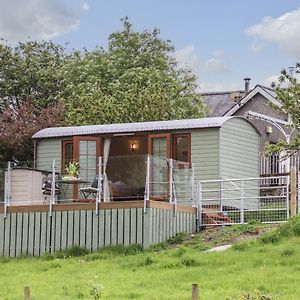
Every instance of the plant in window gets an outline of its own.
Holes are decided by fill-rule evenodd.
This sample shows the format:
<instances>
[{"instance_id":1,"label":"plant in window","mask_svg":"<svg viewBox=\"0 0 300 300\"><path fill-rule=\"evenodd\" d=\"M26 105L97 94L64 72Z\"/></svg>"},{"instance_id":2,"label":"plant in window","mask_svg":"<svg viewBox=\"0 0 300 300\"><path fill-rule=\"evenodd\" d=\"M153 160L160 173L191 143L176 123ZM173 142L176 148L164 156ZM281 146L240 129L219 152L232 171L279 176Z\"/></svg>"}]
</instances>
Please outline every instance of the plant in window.
<instances>
[{"instance_id":1,"label":"plant in window","mask_svg":"<svg viewBox=\"0 0 300 300\"><path fill-rule=\"evenodd\" d=\"M69 162L69 163L70 164L66 165L65 170L67 174L68 175L63 178L65 179L71 179L69 178L73 179L76 178L77 180L79 168L79 163L74 161L73 162Z\"/></svg>"}]
</instances>

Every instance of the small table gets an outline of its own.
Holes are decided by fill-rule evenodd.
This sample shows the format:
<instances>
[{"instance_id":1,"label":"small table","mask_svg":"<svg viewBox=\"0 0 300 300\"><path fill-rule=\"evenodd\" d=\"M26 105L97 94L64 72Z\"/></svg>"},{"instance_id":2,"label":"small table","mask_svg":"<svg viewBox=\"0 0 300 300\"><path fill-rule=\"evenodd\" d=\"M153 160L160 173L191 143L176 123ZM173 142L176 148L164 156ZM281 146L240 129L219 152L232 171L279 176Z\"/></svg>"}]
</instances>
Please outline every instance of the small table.
<instances>
[{"instance_id":1,"label":"small table","mask_svg":"<svg viewBox=\"0 0 300 300\"><path fill-rule=\"evenodd\" d=\"M90 181L89 181L78 179L70 180L59 180L59 184L61 184L61 186L65 185L67 186L63 189L61 189L61 200L69 200L70 198L68 199L67 197L69 191L70 193L70 186L72 186L77 185L77 189L79 184L85 185L90 183ZM73 200L73 194L71 199ZM73 192L72 188L71 191Z\"/></svg>"}]
</instances>

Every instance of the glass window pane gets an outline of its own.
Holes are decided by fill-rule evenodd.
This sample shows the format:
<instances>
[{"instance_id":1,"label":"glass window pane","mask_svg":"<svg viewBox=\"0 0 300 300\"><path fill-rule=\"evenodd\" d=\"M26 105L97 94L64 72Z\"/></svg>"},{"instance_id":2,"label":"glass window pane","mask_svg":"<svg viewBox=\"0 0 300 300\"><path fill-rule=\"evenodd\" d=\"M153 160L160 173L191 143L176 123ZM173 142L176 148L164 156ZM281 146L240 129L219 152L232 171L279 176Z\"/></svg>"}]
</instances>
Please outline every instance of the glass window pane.
<instances>
[{"instance_id":1,"label":"glass window pane","mask_svg":"<svg viewBox=\"0 0 300 300\"><path fill-rule=\"evenodd\" d=\"M79 177L83 180L92 181L97 173L97 162L96 164L97 158L97 145L96 141L80 141L79 144Z\"/></svg>"},{"instance_id":2,"label":"glass window pane","mask_svg":"<svg viewBox=\"0 0 300 300\"><path fill-rule=\"evenodd\" d=\"M65 146L65 161L67 165L70 161L74 160L73 159L73 143L66 143Z\"/></svg>"},{"instance_id":3,"label":"glass window pane","mask_svg":"<svg viewBox=\"0 0 300 300\"><path fill-rule=\"evenodd\" d=\"M62 173L66 173L65 169L73 159L73 142L71 141L63 141L62 145L63 149L62 151L63 155L62 160Z\"/></svg>"},{"instance_id":4,"label":"glass window pane","mask_svg":"<svg viewBox=\"0 0 300 300\"><path fill-rule=\"evenodd\" d=\"M189 160L188 154L189 140L187 136L183 136L185 137L178 137L176 138L175 153L175 160L176 160L184 162L188 162Z\"/></svg>"},{"instance_id":5,"label":"glass window pane","mask_svg":"<svg viewBox=\"0 0 300 300\"><path fill-rule=\"evenodd\" d=\"M151 171L152 191L152 196L165 196L167 192L167 159L166 161L167 155L167 141L165 137L158 137L152 139L152 166Z\"/></svg>"},{"instance_id":6,"label":"glass window pane","mask_svg":"<svg viewBox=\"0 0 300 300\"><path fill-rule=\"evenodd\" d=\"M79 146L79 151L80 155L87 155L88 149L88 142L86 141L80 141Z\"/></svg>"}]
</instances>

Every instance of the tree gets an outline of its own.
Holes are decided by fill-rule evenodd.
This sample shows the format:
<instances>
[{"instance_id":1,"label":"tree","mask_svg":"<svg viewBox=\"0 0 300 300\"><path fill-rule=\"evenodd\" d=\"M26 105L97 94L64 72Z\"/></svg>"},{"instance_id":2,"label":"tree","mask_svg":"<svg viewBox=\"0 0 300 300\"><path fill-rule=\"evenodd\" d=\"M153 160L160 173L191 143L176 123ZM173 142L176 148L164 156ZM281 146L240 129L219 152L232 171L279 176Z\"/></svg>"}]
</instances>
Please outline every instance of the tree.
<instances>
[{"instance_id":1,"label":"tree","mask_svg":"<svg viewBox=\"0 0 300 300\"><path fill-rule=\"evenodd\" d=\"M31 136L37 131L46 127L63 125L64 115L64 107L59 101L59 94L63 89L63 84L61 68L67 58L64 47L50 42L44 42L29 41L24 43L18 43L16 46L12 47L5 43L0 45L0 160L9 160L14 156L20 160L32 160L33 146Z\"/></svg>"},{"instance_id":2,"label":"tree","mask_svg":"<svg viewBox=\"0 0 300 300\"><path fill-rule=\"evenodd\" d=\"M266 148L266 152L269 154L275 152L280 152L285 151L289 156L300 149L300 133L298 129L300 128L300 84L297 80L297 76L295 76L284 69L281 73L278 84L273 83L273 87L275 90L277 100L283 105L279 108L275 108L287 113L291 119L291 128L295 128L293 129L296 130L295 136L289 143L285 140L281 140L275 145L268 145ZM296 63L295 72L296 75L300 73L300 63Z\"/></svg>"},{"instance_id":3,"label":"tree","mask_svg":"<svg viewBox=\"0 0 300 300\"><path fill-rule=\"evenodd\" d=\"M19 160L32 160L33 158L32 135L39 130L45 128L63 124L64 115L63 104L59 103L42 109L37 112L32 103L28 99L22 102L18 108L11 106L6 107L1 114L0 123L0 161L7 161L15 157Z\"/></svg>"},{"instance_id":4,"label":"tree","mask_svg":"<svg viewBox=\"0 0 300 300\"><path fill-rule=\"evenodd\" d=\"M0 111L11 105L16 109L20 108L25 99L29 99L34 107L38 109L57 103L59 92L63 89L62 85L63 83L61 69L67 56L63 47L52 42L44 42L29 41L24 43L18 43L14 48L6 44L0 44Z\"/></svg>"},{"instance_id":5,"label":"tree","mask_svg":"<svg viewBox=\"0 0 300 300\"><path fill-rule=\"evenodd\" d=\"M187 69L179 68L173 56L174 48L169 41L161 40L159 30L138 32L134 31L130 22L125 17L122 31L113 33L109 37L107 50L100 48L90 52L86 50L82 53L76 50L63 68L65 89L60 95L65 102L67 123L74 125L143 121L190 118L204 116L205 108L197 91L196 77Z\"/></svg>"}]
</instances>

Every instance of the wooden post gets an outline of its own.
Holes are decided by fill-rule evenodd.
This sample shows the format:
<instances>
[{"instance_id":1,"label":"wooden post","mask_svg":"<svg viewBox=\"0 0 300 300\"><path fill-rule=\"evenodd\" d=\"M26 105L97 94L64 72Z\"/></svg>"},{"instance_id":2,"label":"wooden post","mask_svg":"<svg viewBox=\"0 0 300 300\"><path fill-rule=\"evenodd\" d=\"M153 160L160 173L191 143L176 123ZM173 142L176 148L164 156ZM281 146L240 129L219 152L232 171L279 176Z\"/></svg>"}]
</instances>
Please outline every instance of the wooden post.
<instances>
[{"instance_id":1,"label":"wooden post","mask_svg":"<svg viewBox=\"0 0 300 300\"><path fill-rule=\"evenodd\" d=\"M30 300L30 287L24 287L24 300Z\"/></svg>"},{"instance_id":2,"label":"wooden post","mask_svg":"<svg viewBox=\"0 0 300 300\"><path fill-rule=\"evenodd\" d=\"M290 206L291 210L291 217L296 216L297 212L297 174L296 167L294 166L292 166L290 174L290 186L291 196L290 200L291 202Z\"/></svg>"},{"instance_id":3,"label":"wooden post","mask_svg":"<svg viewBox=\"0 0 300 300\"><path fill-rule=\"evenodd\" d=\"M192 300L197 300L201 299L199 297L199 293L198 284L194 284L193 282L192 287Z\"/></svg>"}]
</instances>

